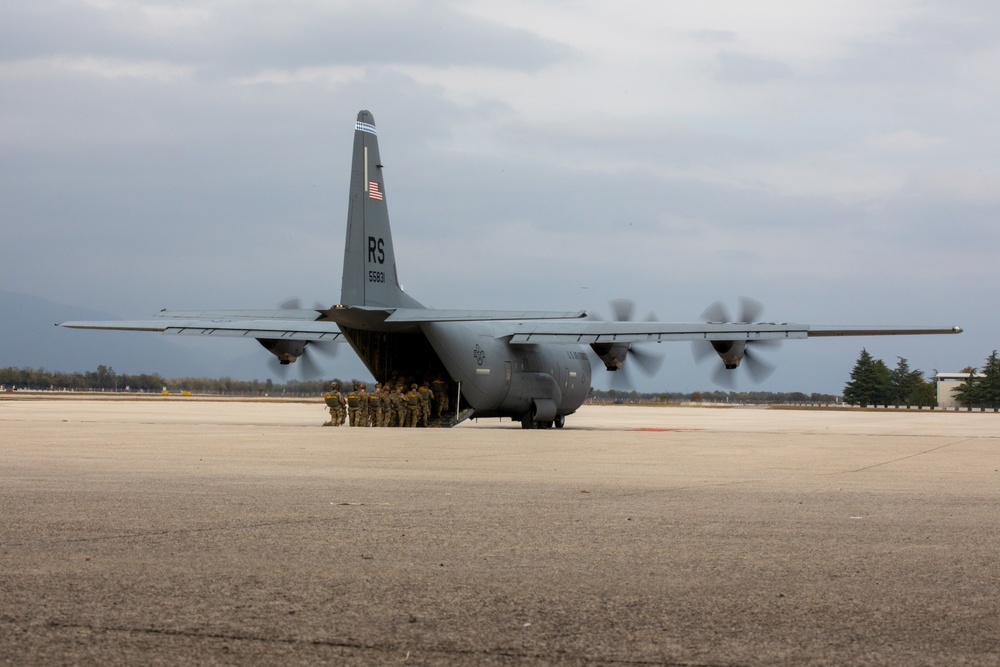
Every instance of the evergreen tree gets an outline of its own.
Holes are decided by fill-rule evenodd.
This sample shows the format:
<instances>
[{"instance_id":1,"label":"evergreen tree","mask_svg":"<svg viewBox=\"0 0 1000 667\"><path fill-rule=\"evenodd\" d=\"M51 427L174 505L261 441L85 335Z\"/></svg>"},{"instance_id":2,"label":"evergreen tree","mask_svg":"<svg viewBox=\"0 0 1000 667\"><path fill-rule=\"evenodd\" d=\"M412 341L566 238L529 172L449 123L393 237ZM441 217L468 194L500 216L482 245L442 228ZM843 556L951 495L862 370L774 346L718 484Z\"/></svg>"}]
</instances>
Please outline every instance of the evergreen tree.
<instances>
[{"instance_id":1,"label":"evergreen tree","mask_svg":"<svg viewBox=\"0 0 1000 667\"><path fill-rule=\"evenodd\" d=\"M1000 360L997 350L993 350L990 356L987 358L982 371L983 375L978 384L978 397L980 405L991 408L995 411L1000 407Z\"/></svg>"},{"instance_id":2,"label":"evergreen tree","mask_svg":"<svg viewBox=\"0 0 1000 667\"><path fill-rule=\"evenodd\" d=\"M890 372L891 396L889 400L896 406L901 404L910 405L912 395L924 382L922 370L910 370L907 358L897 357L897 367Z\"/></svg>"},{"instance_id":3,"label":"evergreen tree","mask_svg":"<svg viewBox=\"0 0 1000 667\"><path fill-rule=\"evenodd\" d=\"M873 373L876 391L873 404L887 406L893 402L894 392L892 384L891 370L888 367L881 359L876 359L873 364Z\"/></svg>"},{"instance_id":4,"label":"evergreen tree","mask_svg":"<svg viewBox=\"0 0 1000 667\"><path fill-rule=\"evenodd\" d=\"M863 348L859 357L850 375L851 379L844 387L844 399L846 403L853 405L888 404L892 397L892 383L891 372L882 360L876 360Z\"/></svg>"},{"instance_id":5,"label":"evergreen tree","mask_svg":"<svg viewBox=\"0 0 1000 667\"><path fill-rule=\"evenodd\" d=\"M927 381L921 380L919 385L914 387L906 401L907 405L913 405L925 407L937 407L936 385L934 381Z\"/></svg>"}]
</instances>

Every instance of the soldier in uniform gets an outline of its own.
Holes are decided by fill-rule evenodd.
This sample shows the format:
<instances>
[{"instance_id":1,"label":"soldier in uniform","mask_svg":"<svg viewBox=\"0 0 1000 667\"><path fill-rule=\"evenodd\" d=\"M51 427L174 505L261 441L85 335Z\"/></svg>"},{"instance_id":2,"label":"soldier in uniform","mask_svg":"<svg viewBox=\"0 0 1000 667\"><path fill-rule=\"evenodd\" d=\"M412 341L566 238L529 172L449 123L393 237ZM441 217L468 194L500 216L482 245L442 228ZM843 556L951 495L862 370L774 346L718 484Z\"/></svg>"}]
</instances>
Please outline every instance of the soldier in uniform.
<instances>
[{"instance_id":1,"label":"soldier in uniform","mask_svg":"<svg viewBox=\"0 0 1000 667\"><path fill-rule=\"evenodd\" d=\"M390 382L383 385L383 427L391 427L395 425L395 410L392 397L394 392L393 386Z\"/></svg>"},{"instance_id":2,"label":"soldier in uniform","mask_svg":"<svg viewBox=\"0 0 1000 667\"><path fill-rule=\"evenodd\" d=\"M349 423L351 427L356 427L360 426L361 398L358 389L358 385L355 384L353 391L348 394L346 400L349 419Z\"/></svg>"},{"instance_id":3,"label":"soldier in uniform","mask_svg":"<svg viewBox=\"0 0 1000 667\"><path fill-rule=\"evenodd\" d=\"M392 426L394 411L391 401L391 386L387 383L382 385L381 394L382 418L381 427L388 427Z\"/></svg>"},{"instance_id":4,"label":"soldier in uniform","mask_svg":"<svg viewBox=\"0 0 1000 667\"><path fill-rule=\"evenodd\" d=\"M364 383L359 383L358 395L360 403L359 418L358 426L363 427L369 427L369 402L367 389L367 385Z\"/></svg>"},{"instance_id":5,"label":"soldier in uniform","mask_svg":"<svg viewBox=\"0 0 1000 667\"><path fill-rule=\"evenodd\" d=\"M379 427L382 425L383 409L382 404L381 385L376 383L374 391L368 395L368 408L369 420L368 425L371 427Z\"/></svg>"},{"instance_id":6,"label":"soldier in uniform","mask_svg":"<svg viewBox=\"0 0 1000 667\"><path fill-rule=\"evenodd\" d=\"M341 426L344 422L346 401L340 390L339 382L332 382L328 392L324 396L325 403L329 409L330 415L330 421L324 423L323 426Z\"/></svg>"},{"instance_id":7,"label":"soldier in uniform","mask_svg":"<svg viewBox=\"0 0 1000 667\"><path fill-rule=\"evenodd\" d=\"M418 386L415 383L411 385L410 391L405 394L407 414L406 421L406 426L411 427L416 427L420 416L420 396L418 390Z\"/></svg>"},{"instance_id":8,"label":"soldier in uniform","mask_svg":"<svg viewBox=\"0 0 1000 667\"><path fill-rule=\"evenodd\" d=\"M405 427L407 418L407 403L404 390L404 386L401 382L396 384L391 400L395 413L395 427Z\"/></svg>"},{"instance_id":9,"label":"soldier in uniform","mask_svg":"<svg viewBox=\"0 0 1000 667\"><path fill-rule=\"evenodd\" d=\"M447 384L439 375L431 383L431 389L435 398L436 410L436 414L439 418L447 411L449 406Z\"/></svg>"},{"instance_id":10,"label":"soldier in uniform","mask_svg":"<svg viewBox=\"0 0 1000 667\"><path fill-rule=\"evenodd\" d=\"M418 391L420 402L420 423L425 427L429 426L429 421L430 417L433 394L426 382L419 386Z\"/></svg>"}]
</instances>

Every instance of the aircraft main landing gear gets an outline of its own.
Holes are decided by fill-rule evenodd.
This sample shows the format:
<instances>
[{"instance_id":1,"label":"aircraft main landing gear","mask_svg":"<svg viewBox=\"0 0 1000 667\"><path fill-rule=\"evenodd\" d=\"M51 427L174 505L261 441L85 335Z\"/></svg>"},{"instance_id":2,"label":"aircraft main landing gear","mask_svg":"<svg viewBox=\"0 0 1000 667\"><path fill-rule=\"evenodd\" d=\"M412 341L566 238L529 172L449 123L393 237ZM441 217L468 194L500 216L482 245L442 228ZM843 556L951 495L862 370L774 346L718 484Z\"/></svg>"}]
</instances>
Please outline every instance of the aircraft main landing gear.
<instances>
[{"instance_id":1,"label":"aircraft main landing gear","mask_svg":"<svg viewBox=\"0 0 1000 667\"><path fill-rule=\"evenodd\" d=\"M530 414L520 420L522 429L548 429L554 426L557 428L562 428L564 423L564 419L561 415L556 417L555 421L534 421Z\"/></svg>"}]
</instances>

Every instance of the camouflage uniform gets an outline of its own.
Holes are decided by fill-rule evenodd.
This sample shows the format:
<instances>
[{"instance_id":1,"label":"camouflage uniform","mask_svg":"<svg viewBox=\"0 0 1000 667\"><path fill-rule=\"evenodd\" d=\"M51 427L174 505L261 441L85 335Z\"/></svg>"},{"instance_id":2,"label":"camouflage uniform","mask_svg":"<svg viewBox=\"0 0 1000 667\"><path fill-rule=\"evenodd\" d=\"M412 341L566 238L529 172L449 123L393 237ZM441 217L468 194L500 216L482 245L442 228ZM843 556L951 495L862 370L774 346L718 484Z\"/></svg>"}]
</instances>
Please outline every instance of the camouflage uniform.
<instances>
[{"instance_id":1,"label":"camouflage uniform","mask_svg":"<svg viewBox=\"0 0 1000 667\"><path fill-rule=\"evenodd\" d=\"M359 386L358 394L360 401L359 421L358 426L365 427L369 427L369 402L366 384L362 383Z\"/></svg>"},{"instance_id":2,"label":"camouflage uniform","mask_svg":"<svg viewBox=\"0 0 1000 667\"><path fill-rule=\"evenodd\" d=\"M434 394L436 406L436 416L440 418L449 407L449 400L447 386L444 380L439 377L431 381L431 389Z\"/></svg>"},{"instance_id":3,"label":"camouflage uniform","mask_svg":"<svg viewBox=\"0 0 1000 667\"><path fill-rule=\"evenodd\" d=\"M432 397L433 397L432 391L428 388L426 382L417 389L420 401L420 421L424 427L429 426L429 422L431 410Z\"/></svg>"},{"instance_id":4,"label":"camouflage uniform","mask_svg":"<svg viewBox=\"0 0 1000 667\"><path fill-rule=\"evenodd\" d=\"M387 384L383 384L381 392L382 420L381 425L383 427L388 427L392 426L394 411L391 400L391 387Z\"/></svg>"},{"instance_id":5,"label":"camouflage uniform","mask_svg":"<svg viewBox=\"0 0 1000 667\"><path fill-rule=\"evenodd\" d=\"M382 400L380 389L380 385L376 384L375 391L368 395L368 409L369 419L368 426L373 427L380 427L382 424L383 413Z\"/></svg>"},{"instance_id":6,"label":"camouflage uniform","mask_svg":"<svg viewBox=\"0 0 1000 667\"><path fill-rule=\"evenodd\" d=\"M397 384L391 398L393 408L395 412L395 427L405 427L407 424L407 402L405 396L403 384Z\"/></svg>"},{"instance_id":7,"label":"camouflage uniform","mask_svg":"<svg viewBox=\"0 0 1000 667\"><path fill-rule=\"evenodd\" d=\"M331 420L323 424L325 426L340 426L344 423L345 415L346 400L342 394L338 383L332 383L329 392L324 395L324 399L326 404L329 409Z\"/></svg>"},{"instance_id":8,"label":"camouflage uniform","mask_svg":"<svg viewBox=\"0 0 1000 667\"><path fill-rule=\"evenodd\" d=\"M361 415L361 397L356 385L354 389L346 398L346 402L349 418L350 427L357 427L361 425L360 421Z\"/></svg>"},{"instance_id":9,"label":"camouflage uniform","mask_svg":"<svg viewBox=\"0 0 1000 667\"><path fill-rule=\"evenodd\" d=\"M418 423L420 415L420 396L417 389L417 385L413 384L410 391L405 394L407 414L406 418L405 425L409 427L416 427Z\"/></svg>"}]
</instances>

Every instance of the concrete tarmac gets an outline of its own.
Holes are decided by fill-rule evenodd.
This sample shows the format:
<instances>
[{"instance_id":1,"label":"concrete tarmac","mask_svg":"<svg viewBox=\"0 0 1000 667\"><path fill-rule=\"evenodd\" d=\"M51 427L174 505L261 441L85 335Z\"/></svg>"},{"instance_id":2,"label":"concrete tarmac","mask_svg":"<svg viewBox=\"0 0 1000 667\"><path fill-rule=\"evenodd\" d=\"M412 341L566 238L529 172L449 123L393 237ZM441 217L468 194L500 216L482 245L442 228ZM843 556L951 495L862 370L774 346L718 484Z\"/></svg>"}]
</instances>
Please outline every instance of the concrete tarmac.
<instances>
[{"instance_id":1,"label":"concrete tarmac","mask_svg":"<svg viewBox=\"0 0 1000 667\"><path fill-rule=\"evenodd\" d=\"M54 664L637 665L999 665L1000 653L1000 415L991 413L600 407L584 407L562 430L524 431L509 421L471 422L452 429L321 429L327 416L321 403L215 401L155 396L150 400L0 400L0 665Z\"/></svg>"}]
</instances>

